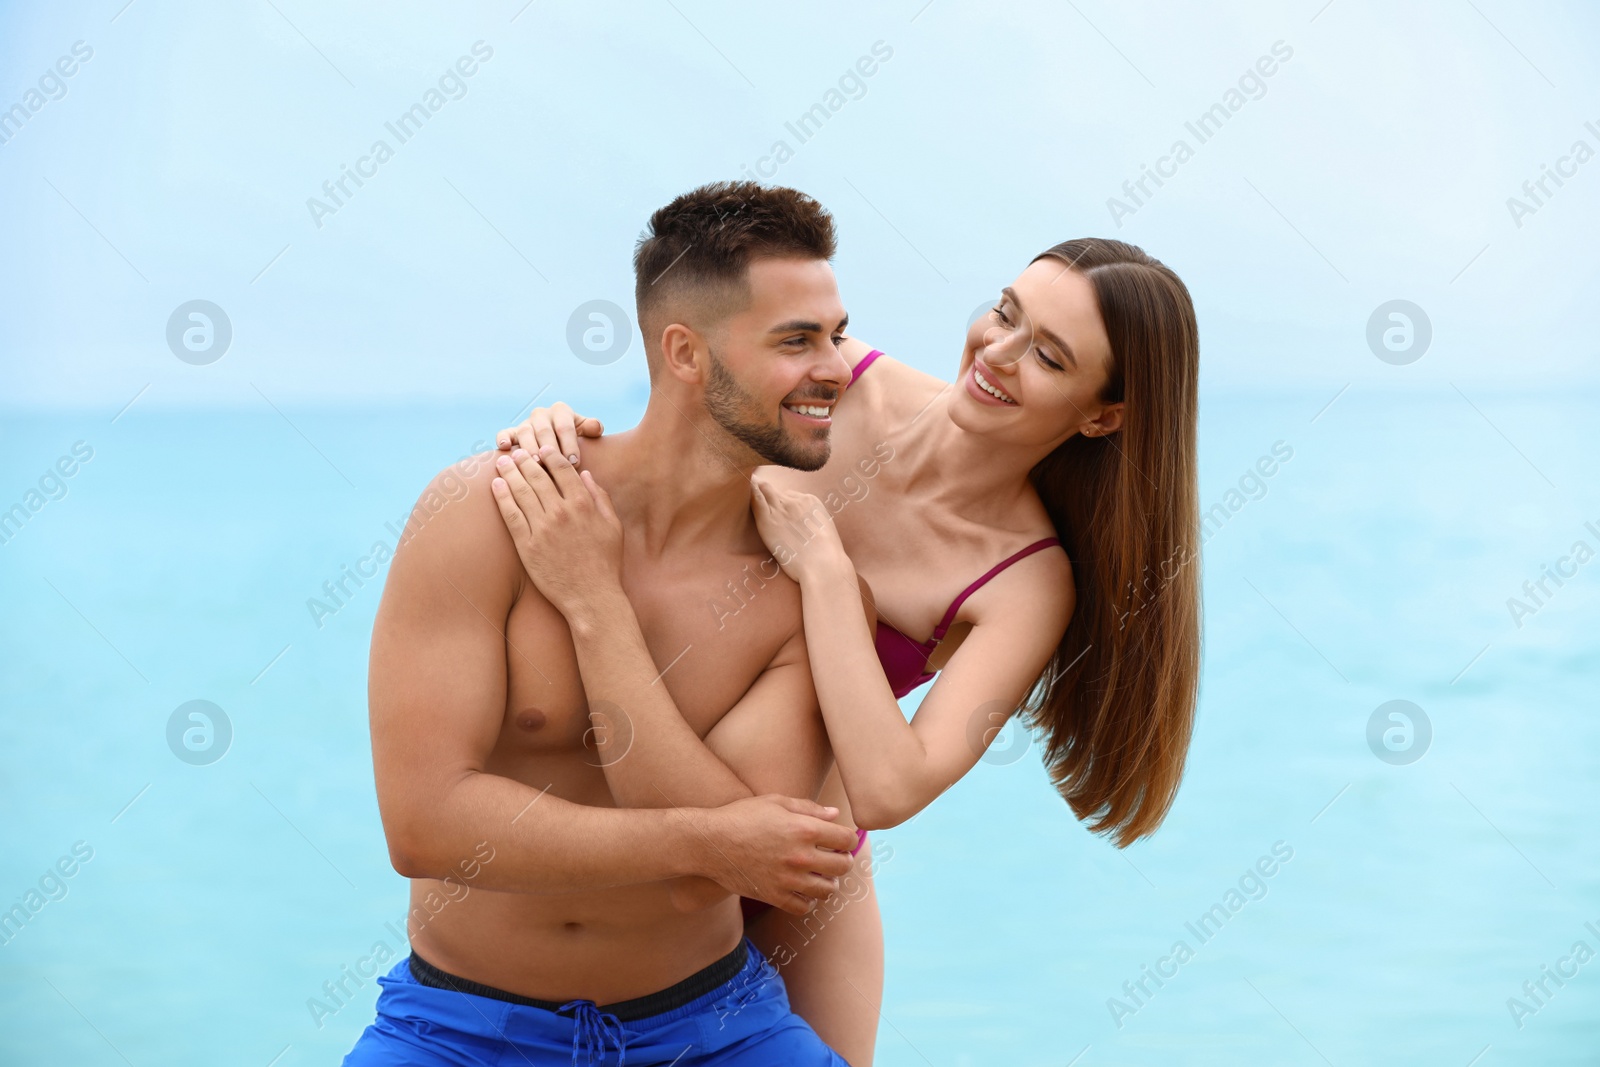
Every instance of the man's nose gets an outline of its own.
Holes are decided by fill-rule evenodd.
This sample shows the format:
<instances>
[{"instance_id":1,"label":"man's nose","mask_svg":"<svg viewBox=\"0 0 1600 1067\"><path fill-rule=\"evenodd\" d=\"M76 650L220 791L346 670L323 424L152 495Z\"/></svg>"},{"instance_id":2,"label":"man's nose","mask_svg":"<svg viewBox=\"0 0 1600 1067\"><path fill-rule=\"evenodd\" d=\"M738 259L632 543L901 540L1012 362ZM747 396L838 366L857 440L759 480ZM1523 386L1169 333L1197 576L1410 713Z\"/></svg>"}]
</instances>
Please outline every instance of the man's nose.
<instances>
[{"instance_id":1,"label":"man's nose","mask_svg":"<svg viewBox=\"0 0 1600 1067\"><path fill-rule=\"evenodd\" d=\"M831 355L824 353L824 357L813 371L813 379L817 381L831 382L842 389L850 382L852 372L850 366L837 345L828 344L827 349L831 350Z\"/></svg>"}]
</instances>

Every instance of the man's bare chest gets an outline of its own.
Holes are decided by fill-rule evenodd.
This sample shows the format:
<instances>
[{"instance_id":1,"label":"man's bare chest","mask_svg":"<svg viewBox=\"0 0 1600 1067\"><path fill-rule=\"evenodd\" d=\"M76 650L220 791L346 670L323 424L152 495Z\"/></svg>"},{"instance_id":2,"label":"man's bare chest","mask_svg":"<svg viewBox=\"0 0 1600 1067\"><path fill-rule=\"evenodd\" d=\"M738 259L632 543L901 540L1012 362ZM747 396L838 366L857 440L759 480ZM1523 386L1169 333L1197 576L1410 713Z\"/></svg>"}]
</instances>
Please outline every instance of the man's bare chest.
<instances>
[{"instance_id":1,"label":"man's bare chest","mask_svg":"<svg viewBox=\"0 0 1600 1067\"><path fill-rule=\"evenodd\" d=\"M756 557L724 558L687 567L627 570L623 581L652 663L639 677L638 688L663 686L689 725L702 737L734 706L800 628L798 588ZM531 588L515 603L506 621L507 699L501 746L532 754L553 755L594 750L590 706L572 633L560 614ZM618 708L603 709L626 717L627 692L621 690Z\"/></svg>"}]
</instances>

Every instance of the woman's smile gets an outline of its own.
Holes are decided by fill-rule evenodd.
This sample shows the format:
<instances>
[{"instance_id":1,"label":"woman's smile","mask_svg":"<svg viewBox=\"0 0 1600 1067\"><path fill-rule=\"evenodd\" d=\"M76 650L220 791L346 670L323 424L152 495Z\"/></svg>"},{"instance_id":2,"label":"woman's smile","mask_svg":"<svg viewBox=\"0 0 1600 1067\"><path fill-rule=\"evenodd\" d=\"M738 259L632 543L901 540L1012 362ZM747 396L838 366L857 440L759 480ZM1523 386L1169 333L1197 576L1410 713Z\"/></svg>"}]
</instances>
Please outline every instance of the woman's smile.
<instances>
[{"instance_id":1,"label":"woman's smile","mask_svg":"<svg viewBox=\"0 0 1600 1067\"><path fill-rule=\"evenodd\" d=\"M982 369L983 365L980 360L975 359L971 370L966 377L967 391L982 403L1009 406L1019 406L1019 402L997 384L993 379L998 376L991 370L989 374L984 374Z\"/></svg>"}]
</instances>

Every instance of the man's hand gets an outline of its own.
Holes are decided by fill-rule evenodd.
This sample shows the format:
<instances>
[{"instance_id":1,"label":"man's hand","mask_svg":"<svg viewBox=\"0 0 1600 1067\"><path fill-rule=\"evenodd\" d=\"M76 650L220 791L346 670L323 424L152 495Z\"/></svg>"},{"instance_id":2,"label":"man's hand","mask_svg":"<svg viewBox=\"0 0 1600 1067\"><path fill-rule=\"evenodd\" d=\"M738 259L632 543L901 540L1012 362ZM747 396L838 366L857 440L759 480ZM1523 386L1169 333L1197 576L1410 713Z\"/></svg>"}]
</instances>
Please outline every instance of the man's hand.
<instances>
[{"instance_id":1,"label":"man's hand","mask_svg":"<svg viewBox=\"0 0 1600 1067\"><path fill-rule=\"evenodd\" d=\"M706 875L728 892L759 899L793 915L806 915L817 902L838 890L839 878L851 870L853 859L849 852L859 843L855 830L832 821L840 810L807 800L775 795L765 795L736 801L718 808L683 812L696 821L704 847L700 865ZM674 900L683 908L694 894L674 893Z\"/></svg>"}]
</instances>

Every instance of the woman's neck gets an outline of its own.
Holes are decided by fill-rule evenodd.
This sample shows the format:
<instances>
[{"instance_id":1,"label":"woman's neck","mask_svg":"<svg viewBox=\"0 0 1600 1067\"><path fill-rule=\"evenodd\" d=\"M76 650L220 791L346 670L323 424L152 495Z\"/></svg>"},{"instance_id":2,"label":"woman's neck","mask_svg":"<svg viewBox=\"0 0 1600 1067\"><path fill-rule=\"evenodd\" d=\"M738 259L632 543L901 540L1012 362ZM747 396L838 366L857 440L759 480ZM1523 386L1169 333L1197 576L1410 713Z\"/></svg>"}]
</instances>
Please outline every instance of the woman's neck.
<instances>
[{"instance_id":1,"label":"woman's neck","mask_svg":"<svg viewBox=\"0 0 1600 1067\"><path fill-rule=\"evenodd\" d=\"M1029 473L1043 457L1036 448L1002 444L963 429L949 417L949 403L956 386L948 386L895 442L905 458L906 492L970 520L987 523L1011 512L1020 501L1034 494Z\"/></svg>"}]
</instances>

